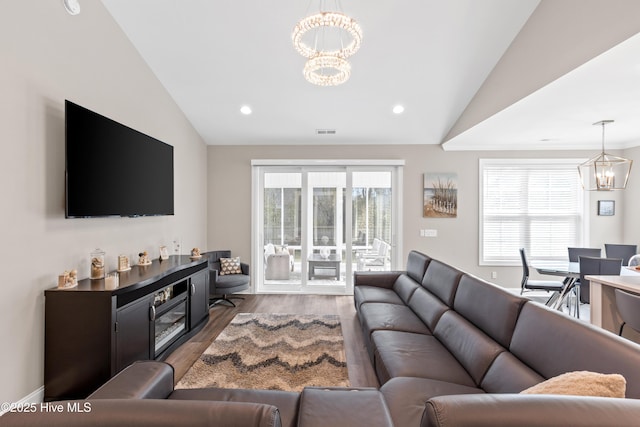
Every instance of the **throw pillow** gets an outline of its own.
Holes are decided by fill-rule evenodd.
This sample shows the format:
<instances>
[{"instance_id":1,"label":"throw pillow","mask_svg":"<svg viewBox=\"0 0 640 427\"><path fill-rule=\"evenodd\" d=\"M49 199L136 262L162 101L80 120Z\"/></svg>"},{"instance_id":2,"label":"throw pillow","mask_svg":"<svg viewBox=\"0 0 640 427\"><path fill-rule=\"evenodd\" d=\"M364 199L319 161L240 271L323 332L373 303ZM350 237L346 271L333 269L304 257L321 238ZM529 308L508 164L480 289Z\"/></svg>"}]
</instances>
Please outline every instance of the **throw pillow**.
<instances>
[{"instance_id":1,"label":"throw pillow","mask_svg":"<svg viewBox=\"0 0 640 427\"><path fill-rule=\"evenodd\" d=\"M240 257L236 257L234 258L220 258L220 262L221 268L219 274L221 275L242 274L240 263Z\"/></svg>"},{"instance_id":2,"label":"throw pillow","mask_svg":"<svg viewBox=\"0 0 640 427\"><path fill-rule=\"evenodd\" d=\"M604 374L586 371L577 371L575 372L570 372L554 377L535 385L521 392L523 394L546 394L588 396L625 398L626 388L626 380L622 375L616 374Z\"/></svg>"}]
</instances>

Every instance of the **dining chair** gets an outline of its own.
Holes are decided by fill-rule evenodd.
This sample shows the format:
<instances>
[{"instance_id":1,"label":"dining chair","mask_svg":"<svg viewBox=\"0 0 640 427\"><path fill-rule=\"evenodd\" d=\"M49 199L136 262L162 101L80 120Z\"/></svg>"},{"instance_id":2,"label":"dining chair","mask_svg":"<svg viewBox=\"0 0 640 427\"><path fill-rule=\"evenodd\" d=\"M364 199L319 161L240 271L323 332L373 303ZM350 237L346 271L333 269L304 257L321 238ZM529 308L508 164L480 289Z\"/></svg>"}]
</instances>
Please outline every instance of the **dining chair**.
<instances>
[{"instance_id":1,"label":"dining chair","mask_svg":"<svg viewBox=\"0 0 640 427\"><path fill-rule=\"evenodd\" d=\"M579 257L582 256L597 257L601 257L602 250L598 248L572 247L568 247L568 252L569 262L579 262ZM575 307L576 317L580 318L579 317L580 292L580 280L581 279L577 278L574 283L573 292L576 299L575 302ZM568 277L566 280L570 280Z\"/></svg>"},{"instance_id":2,"label":"dining chair","mask_svg":"<svg viewBox=\"0 0 640 427\"><path fill-rule=\"evenodd\" d=\"M585 275L620 275L622 263L622 260L618 258L601 258L597 257L579 256L580 280L579 293L578 295L580 302L586 303L590 303L590 284L589 280L585 279Z\"/></svg>"},{"instance_id":3,"label":"dining chair","mask_svg":"<svg viewBox=\"0 0 640 427\"><path fill-rule=\"evenodd\" d=\"M622 336L623 329L626 324L636 331L640 333L640 295L630 293L617 288L615 290L615 297L617 309L623 321L619 330L619 336Z\"/></svg>"},{"instance_id":4,"label":"dining chair","mask_svg":"<svg viewBox=\"0 0 640 427\"><path fill-rule=\"evenodd\" d=\"M630 259L633 255L637 254L637 245L623 244L605 244L605 254L607 258L618 258L622 259L622 265L627 266Z\"/></svg>"},{"instance_id":5,"label":"dining chair","mask_svg":"<svg viewBox=\"0 0 640 427\"><path fill-rule=\"evenodd\" d=\"M568 252L569 262L579 262L579 256L601 257L601 248L595 248L573 247L569 247Z\"/></svg>"},{"instance_id":6,"label":"dining chair","mask_svg":"<svg viewBox=\"0 0 640 427\"><path fill-rule=\"evenodd\" d=\"M523 272L521 284L521 296L525 291L542 290L553 293L549 298L545 304L549 306L553 304L562 291L565 285L563 282L557 281L533 280L529 279L530 271L524 247L519 249L521 258Z\"/></svg>"}]
</instances>

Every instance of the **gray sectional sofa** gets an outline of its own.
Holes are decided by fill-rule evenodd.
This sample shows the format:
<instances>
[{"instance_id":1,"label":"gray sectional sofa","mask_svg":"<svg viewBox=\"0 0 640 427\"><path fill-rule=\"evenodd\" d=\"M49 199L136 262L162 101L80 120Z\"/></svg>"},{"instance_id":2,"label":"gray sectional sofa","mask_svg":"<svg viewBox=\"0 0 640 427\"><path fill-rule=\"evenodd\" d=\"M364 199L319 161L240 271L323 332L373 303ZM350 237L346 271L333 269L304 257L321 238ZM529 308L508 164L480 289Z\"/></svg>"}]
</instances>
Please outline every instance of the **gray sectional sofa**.
<instances>
[{"instance_id":1,"label":"gray sectional sofa","mask_svg":"<svg viewBox=\"0 0 640 427\"><path fill-rule=\"evenodd\" d=\"M354 299L367 347L394 423L399 426L462 425L492 425L640 425L640 399L640 364L640 346L521 297L414 250L408 255L407 270L403 272L356 272ZM627 382L625 399L520 395L516 393L548 379L571 371L588 371L622 374Z\"/></svg>"},{"instance_id":2,"label":"gray sectional sofa","mask_svg":"<svg viewBox=\"0 0 640 427\"><path fill-rule=\"evenodd\" d=\"M307 388L300 393L269 390L251 390L215 388L175 390L173 368L164 362L150 361L133 363L83 401L50 403L63 410L48 411L39 406L25 406L0 417L0 426L145 426L156 427L180 425L199 426L334 427L525 426L640 426L640 346L515 295L416 251L409 253L406 272L360 272L355 274L355 303L370 356L380 382L380 388ZM580 370L622 374L626 380L626 398L518 394L522 390L563 373Z\"/></svg>"}]
</instances>

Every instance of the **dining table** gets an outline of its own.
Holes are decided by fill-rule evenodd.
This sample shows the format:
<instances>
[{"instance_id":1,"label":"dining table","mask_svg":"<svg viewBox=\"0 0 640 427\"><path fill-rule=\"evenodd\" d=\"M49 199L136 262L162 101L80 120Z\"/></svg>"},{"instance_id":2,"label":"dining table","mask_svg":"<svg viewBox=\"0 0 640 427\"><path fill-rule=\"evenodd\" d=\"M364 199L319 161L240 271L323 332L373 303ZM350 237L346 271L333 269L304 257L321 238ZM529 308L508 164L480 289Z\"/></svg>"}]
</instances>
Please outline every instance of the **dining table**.
<instances>
[{"instance_id":1,"label":"dining table","mask_svg":"<svg viewBox=\"0 0 640 427\"><path fill-rule=\"evenodd\" d=\"M573 284L579 279L580 275L579 262L572 262L560 260L538 260L531 262L531 265L539 274L564 277L563 283L564 285L561 290L555 298L551 300L550 306L555 309L559 309L561 306L568 293L572 288Z\"/></svg>"},{"instance_id":2,"label":"dining table","mask_svg":"<svg viewBox=\"0 0 640 427\"><path fill-rule=\"evenodd\" d=\"M572 287L576 280L580 279L580 266L579 262L571 262L567 260L537 260L531 262L531 265L539 274L564 277L564 285L557 298L553 300L551 307L557 309L561 307L563 301ZM633 267L621 266L620 276L636 276L640 277L640 272ZM619 277L617 276L609 276L612 277Z\"/></svg>"}]
</instances>

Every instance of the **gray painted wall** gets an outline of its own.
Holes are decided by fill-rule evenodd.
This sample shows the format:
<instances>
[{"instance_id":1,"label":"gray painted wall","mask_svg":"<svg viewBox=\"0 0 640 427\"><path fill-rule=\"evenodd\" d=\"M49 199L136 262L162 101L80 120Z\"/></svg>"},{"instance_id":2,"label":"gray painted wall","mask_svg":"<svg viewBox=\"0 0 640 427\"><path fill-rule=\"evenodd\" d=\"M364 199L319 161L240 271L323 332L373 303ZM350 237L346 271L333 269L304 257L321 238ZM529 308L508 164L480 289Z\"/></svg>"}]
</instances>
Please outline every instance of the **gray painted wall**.
<instances>
[{"instance_id":1,"label":"gray painted wall","mask_svg":"<svg viewBox=\"0 0 640 427\"><path fill-rule=\"evenodd\" d=\"M44 348L44 290L57 285L57 275L67 269L78 268L80 278L88 277L88 254L97 247L106 250L108 269L115 269L117 254L133 255L144 249L157 258L159 244L169 244L175 236L181 238L185 249L195 246L206 248L206 146L99 1L83 1L81 15L71 16L65 12L61 1L23 0L15 2L3 2L0 18L0 94L0 146L2 194L0 254L2 269L0 308L2 350L0 354L0 402L14 402L28 395L36 399L43 384ZM173 145L175 164L175 216L127 219L64 219L64 102L68 99ZM153 176L147 182L130 184L147 186L155 192ZM80 360L86 356L79 354L74 356Z\"/></svg>"},{"instance_id":2,"label":"gray painted wall","mask_svg":"<svg viewBox=\"0 0 640 427\"><path fill-rule=\"evenodd\" d=\"M479 251L478 191L479 158L587 158L594 155L594 151L514 152L447 152L435 145L423 145L385 146L374 145L365 147L355 146L208 146L208 209L209 215L208 248L228 248L245 259L251 259L251 159L405 159L403 198L403 259L414 248L502 286L515 288L520 286L521 267L480 266L478 262ZM640 225L624 219L630 218L640 202L633 197L634 189L640 188L640 174L636 169L626 192L587 193L590 197L590 245L603 247L604 243L640 243ZM422 218L422 198L423 176L424 172L454 172L458 174L459 189L458 193L459 203L457 219ZM596 208L598 199L616 199L616 215L611 217L597 217ZM420 237L419 229L437 229L438 237ZM622 153L640 158L640 148ZM491 279L492 271L497 272L497 279Z\"/></svg>"}]
</instances>

